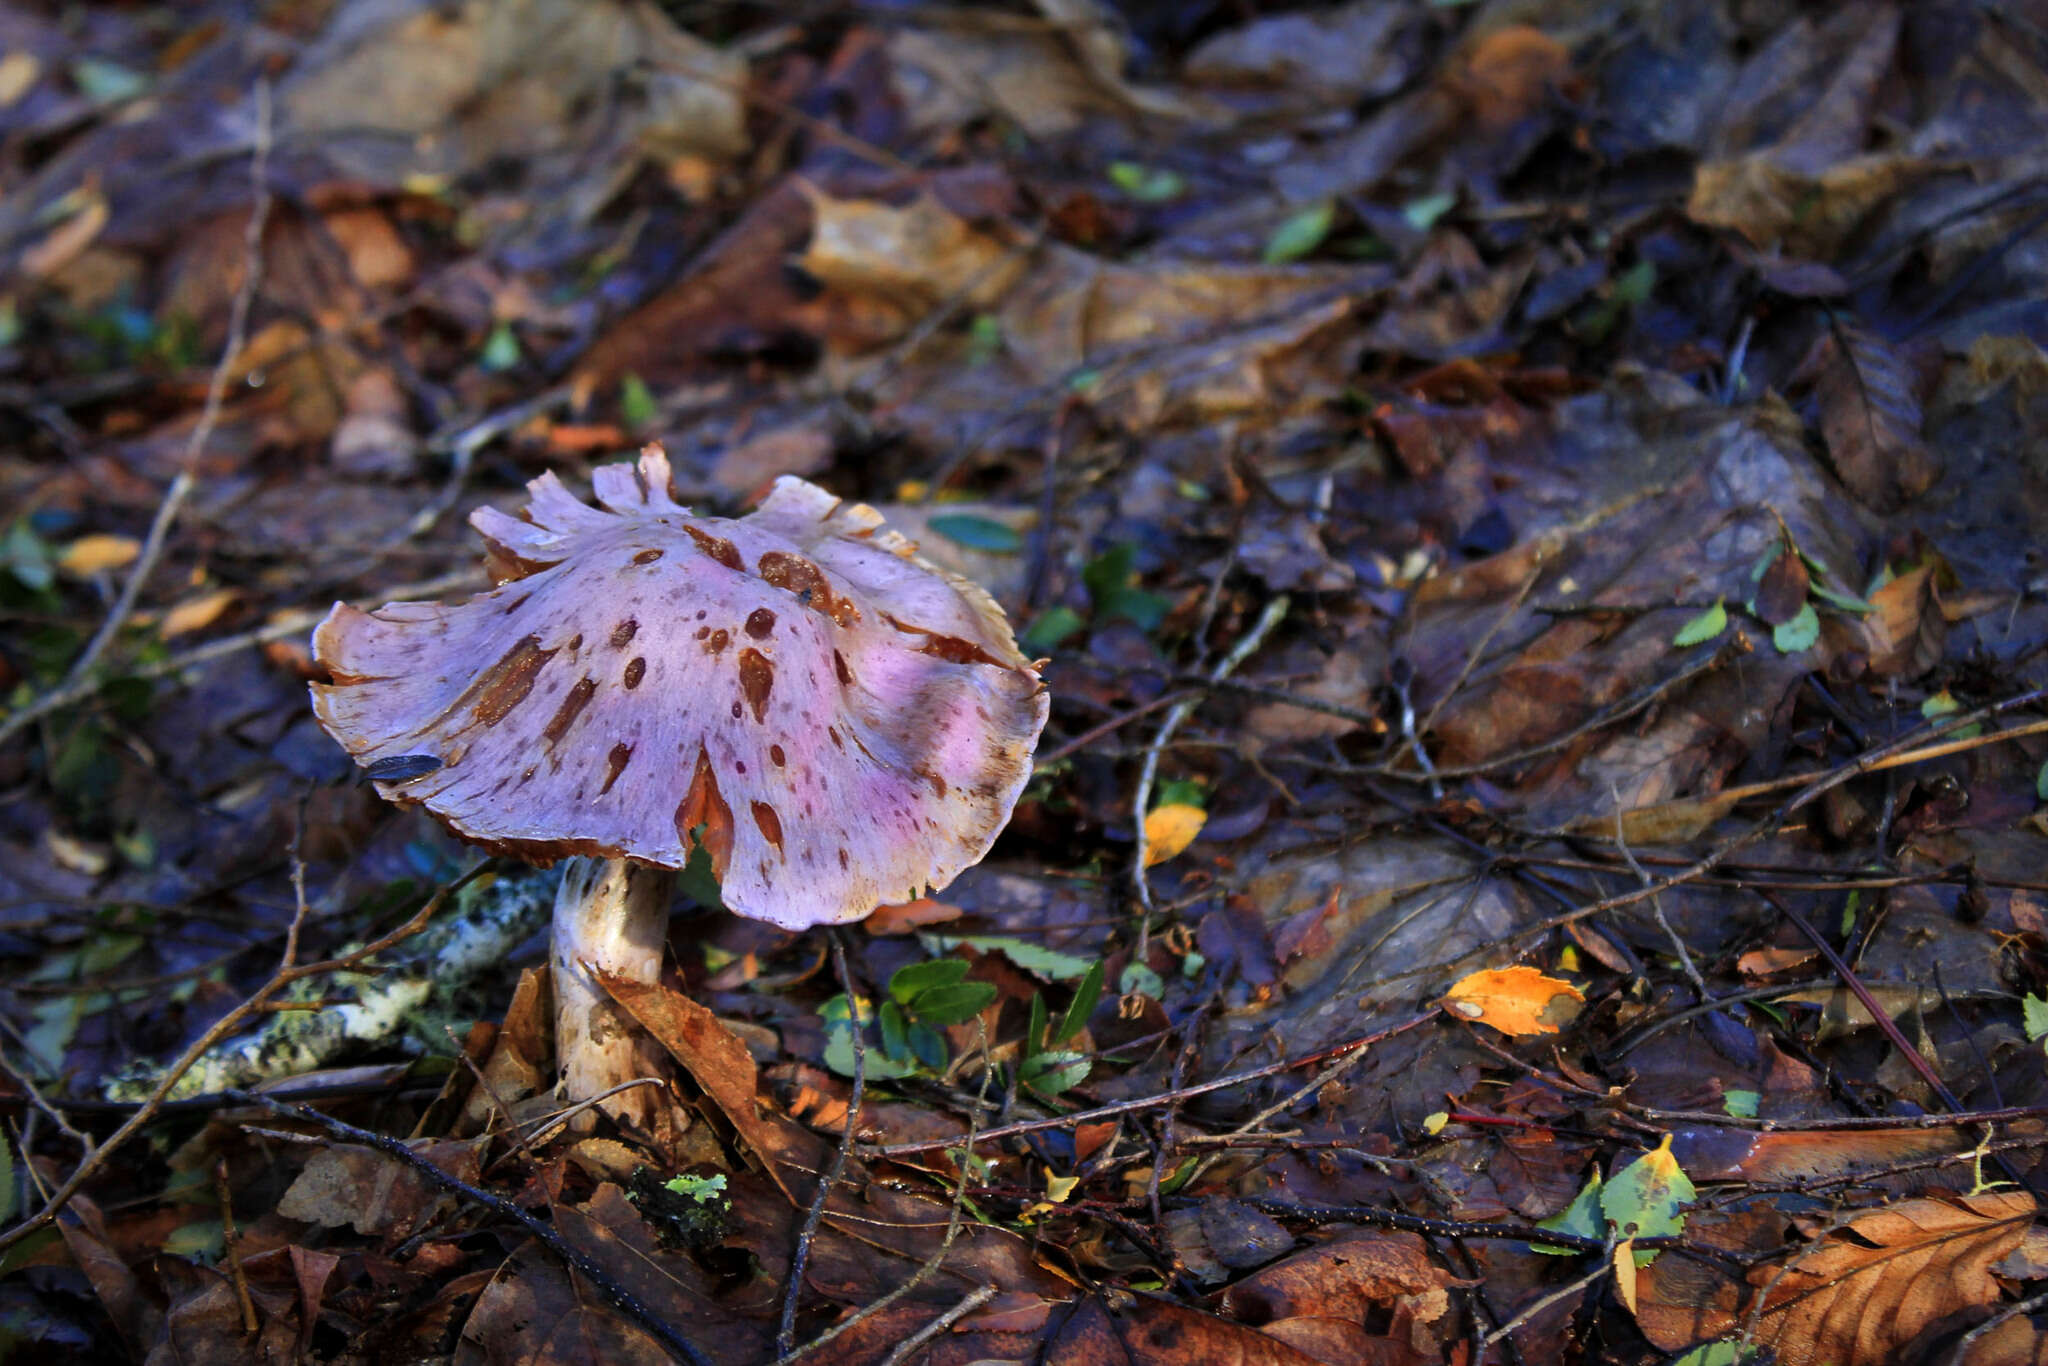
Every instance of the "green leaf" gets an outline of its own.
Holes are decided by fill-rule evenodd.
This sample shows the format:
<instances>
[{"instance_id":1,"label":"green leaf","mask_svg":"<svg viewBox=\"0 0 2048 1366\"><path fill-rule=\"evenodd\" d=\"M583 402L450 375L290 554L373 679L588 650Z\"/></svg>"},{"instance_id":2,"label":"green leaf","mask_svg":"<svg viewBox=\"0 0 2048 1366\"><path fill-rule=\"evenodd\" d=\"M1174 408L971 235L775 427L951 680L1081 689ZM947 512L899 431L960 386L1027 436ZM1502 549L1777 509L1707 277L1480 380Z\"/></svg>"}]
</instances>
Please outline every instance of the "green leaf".
<instances>
[{"instance_id":1,"label":"green leaf","mask_svg":"<svg viewBox=\"0 0 2048 1366\"><path fill-rule=\"evenodd\" d=\"M1729 1089L1724 1091L1723 1102L1725 1112L1734 1117L1753 1118L1757 1115L1760 1103L1760 1093L1754 1090L1740 1089Z\"/></svg>"},{"instance_id":2,"label":"green leaf","mask_svg":"<svg viewBox=\"0 0 2048 1366\"><path fill-rule=\"evenodd\" d=\"M1024 538L1012 527L994 519L970 514L946 514L929 518L928 525L931 530L969 548L996 553L1016 553L1024 548Z\"/></svg>"},{"instance_id":3,"label":"green leaf","mask_svg":"<svg viewBox=\"0 0 2048 1366\"><path fill-rule=\"evenodd\" d=\"M1034 991L1030 1004L1027 1027L1024 1042L1027 1057L1038 1052L1047 1046L1048 1013L1042 992Z\"/></svg>"},{"instance_id":4,"label":"green leaf","mask_svg":"<svg viewBox=\"0 0 2048 1366\"><path fill-rule=\"evenodd\" d=\"M1102 994L1104 983L1104 963L1098 959L1092 963L1080 983L1054 1031L1047 1039L1047 1043L1057 1043L1076 1036L1084 1029Z\"/></svg>"},{"instance_id":5,"label":"green leaf","mask_svg":"<svg viewBox=\"0 0 2048 1366\"><path fill-rule=\"evenodd\" d=\"M878 1014L878 1029L881 1051L891 1060L899 1063L912 1060L913 1056L908 1043L909 1021L902 1007L895 1001L883 1002Z\"/></svg>"},{"instance_id":6,"label":"green leaf","mask_svg":"<svg viewBox=\"0 0 2048 1366\"><path fill-rule=\"evenodd\" d=\"M1457 203L1457 194L1453 191L1444 191L1420 197L1408 203L1401 211L1407 224L1419 232L1426 232L1447 212Z\"/></svg>"},{"instance_id":7,"label":"green leaf","mask_svg":"<svg viewBox=\"0 0 2048 1366\"><path fill-rule=\"evenodd\" d=\"M1676 1236L1683 1232L1685 1219L1682 1209L1697 1197L1694 1186L1671 1153L1671 1138L1668 1133L1658 1148L1634 1159L1607 1182L1601 1197L1601 1210L1619 1238ZM1648 1265L1657 1253L1641 1250L1635 1254L1638 1266Z\"/></svg>"},{"instance_id":8,"label":"green leaf","mask_svg":"<svg viewBox=\"0 0 2048 1366\"><path fill-rule=\"evenodd\" d=\"M1946 688L1922 701L1921 712L1923 718L1931 723L1963 711L1963 705ZM1982 732L1982 727L1979 723L1957 728L1948 734L1953 738L1965 739L1973 738Z\"/></svg>"},{"instance_id":9,"label":"green leaf","mask_svg":"<svg viewBox=\"0 0 2048 1366\"><path fill-rule=\"evenodd\" d=\"M946 957L906 965L891 975L888 991L895 1000L907 1005L922 992L934 988L949 986L964 981L972 966L962 958Z\"/></svg>"},{"instance_id":10,"label":"green leaf","mask_svg":"<svg viewBox=\"0 0 2048 1366\"><path fill-rule=\"evenodd\" d=\"M998 998L998 989L990 982L968 981L933 988L920 993L908 1008L920 1021L936 1026L943 1026L962 1023L973 1018Z\"/></svg>"},{"instance_id":11,"label":"green leaf","mask_svg":"<svg viewBox=\"0 0 2048 1366\"><path fill-rule=\"evenodd\" d=\"M14 523L0 544L0 561L21 584L32 591L40 592L51 587L55 578L54 563L47 547L34 531L27 518L21 518Z\"/></svg>"},{"instance_id":12,"label":"green leaf","mask_svg":"<svg viewBox=\"0 0 2048 1366\"><path fill-rule=\"evenodd\" d=\"M1158 973L1143 963L1131 962L1125 966L1119 980L1119 990L1121 994L1128 995L1134 992L1157 999L1164 995L1164 981Z\"/></svg>"},{"instance_id":13,"label":"green leaf","mask_svg":"<svg viewBox=\"0 0 2048 1366\"><path fill-rule=\"evenodd\" d=\"M927 1024L920 1022L912 1025L909 1031L908 1040L910 1051L922 1067L931 1072L943 1072L948 1062L949 1052L946 1040L937 1030Z\"/></svg>"},{"instance_id":14,"label":"green leaf","mask_svg":"<svg viewBox=\"0 0 2048 1366\"><path fill-rule=\"evenodd\" d=\"M1104 621L1129 620L1148 633L1161 625L1173 601L1164 595L1133 587L1117 589L1096 603L1097 611Z\"/></svg>"},{"instance_id":15,"label":"green leaf","mask_svg":"<svg viewBox=\"0 0 2048 1366\"><path fill-rule=\"evenodd\" d=\"M1071 608L1057 604L1039 615L1020 637L1019 644L1026 654L1034 656L1051 652L1083 628L1084 622L1080 615Z\"/></svg>"},{"instance_id":16,"label":"green leaf","mask_svg":"<svg viewBox=\"0 0 2048 1366\"><path fill-rule=\"evenodd\" d=\"M2048 761L2045 761L2037 774L2035 788L2037 799L2048 803Z\"/></svg>"},{"instance_id":17,"label":"green leaf","mask_svg":"<svg viewBox=\"0 0 2048 1366\"><path fill-rule=\"evenodd\" d=\"M843 1024L828 1030L823 1062L828 1069L841 1076L852 1077L855 1070L852 1032L850 1025ZM889 1080L913 1075L920 1069L914 1060L899 1062L889 1058L873 1047L864 1049L862 1064L865 1077L869 1080Z\"/></svg>"},{"instance_id":18,"label":"green leaf","mask_svg":"<svg viewBox=\"0 0 2048 1366\"><path fill-rule=\"evenodd\" d=\"M625 425L636 430L652 426L660 416L659 406L647 385L636 372L627 372L620 381L620 416Z\"/></svg>"},{"instance_id":19,"label":"green leaf","mask_svg":"<svg viewBox=\"0 0 2048 1366\"><path fill-rule=\"evenodd\" d=\"M1185 178L1171 169L1146 166L1140 163L1120 160L1112 163L1107 169L1108 177L1115 186L1131 198L1143 203L1162 203L1178 197L1186 190Z\"/></svg>"},{"instance_id":20,"label":"green leaf","mask_svg":"<svg viewBox=\"0 0 2048 1366\"><path fill-rule=\"evenodd\" d=\"M1054 1097L1085 1080L1092 1069L1092 1062L1082 1054L1069 1051L1039 1052L1026 1059L1020 1070L1021 1084L1046 1097Z\"/></svg>"},{"instance_id":21,"label":"green leaf","mask_svg":"<svg viewBox=\"0 0 2048 1366\"><path fill-rule=\"evenodd\" d=\"M2024 1026L2029 1040L2038 1041L2048 1034L2048 1001L2029 993L2023 999Z\"/></svg>"},{"instance_id":22,"label":"green leaf","mask_svg":"<svg viewBox=\"0 0 2048 1366\"><path fill-rule=\"evenodd\" d=\"M1092 602L1099 606L1103 599L1130 586L1135 576L1136 545L1127 542L1118 544L1094 558L1083 567L1081 578Z\"/></svg>"},{"instance_id":23,"label":"green leaf","mask_svg":"<svg viewBox=\"0 0 2048 1366\"><path fill-rule=\"evenodd\" d=\"M723 910L722 894L711 856L702 843L702 838L708 826L700 824L690 830L691 850L685 866L677 878L676 887L698 905L707 909Z\"/></svg>"},{"instance_id":24,"label":"green leaf","mask_svg":"<svg viewBox=\"0 0 2048 1366\"><path fill-rule=\"evenodd\" d=\"M706 1176L680 1175L663 1183L664 1188L675 1194L706 1204L716 1202L726 1191L727 1177L722 1173Z\"/></svg>"},{"instance_id":25,"label":"green leaf","mask_svg":"<svg viewBox=\"0 0 2048 1366\"><path fill-rule=\"evenodd\" d=\"M1566 1209L1538 1223L1538 1227L1549 1231L1596 1239L1604 1237L1606 1232L1605 1220L1601 1210L1602 1180L1596 1169L1590 1176L1586 1184ZM1577 1256L1578 1250L1541 1244L1530 1244L1531 1250L1544 1255Z\"/></svg>"},{"instance_id":26,"label":"green leaf","mask_svg":"<svg viewBox=\"0 0 2048 1366\"><path fill-rule=\"evenodd\" d=\"M208 1261L218 1260L225 1253L225 1231L222 1219L199 1219L179 1226L168 1233L160 1245L160 1250L169 1255Z\"/></svg>"},{"instance_id":27,"label":"green leaf","mask_svg":"<svg viewBox=\"0 0 2048 1366\"><path fill-rule=\"evenodd\" d=\"M1796 654L1812 647L1818 641L1820 622L1811 601L1802 605L1798 614L1773 629L1773 644L1783 654Z\"/></svg>"},{"instance_id":28,"label":"green leaf","mask_svg":"<svg viewBox=\"0 0 2048 1366\"><path fill-rule=\"evenodd\" d=\"M149 81L147 77L113 61L94 57L83 57L72 61L69 70L72 81L87 99L96 104L109 104L137 97L149 88Z\"/></svg>"},{"instance_id":29,"label":"green leaf","mask_svg":"<svg viewBox=\"0 0 2048 1366\"><path fill-rule=\"evenodd\" d=\"M1335 220L1335 202L1330 200L1323 200L1295 212L1277 226L1266 243L1261 258L1268 265L1286 264L1307 256L1321 245L1328 235Z\"/></svg>"},{"instance_id":30,"label":"green leaf","mask_svg":"<svg viewBox=\"0 0 2048 1366\"><path fill-rule=\"evenodd\" d=\"M1826 603L1839 609L1860 614L1867 614L1876 610L1874 604L1848 593L1830 587L1816 579L1809 579L1809 592Z\"/></svg>"},{"instance_id":31,"label":"green leaf","mask_svg":"<svg viewBox=\"0 0 2048 1366\"><path fill-rule=\"evenodd\" d=\"M997 936L975 936L959 937L930 934L919 936L929 952L944 953L962 944L984 952L1000 951L1018 968L1052 980L1066 981L1080 978L1099 960L1063 953L1016 938Z\"/></svg>"},{"instance_id":32,"label":"green leaf","mask_svg":"<svg viewBox=\"0 0 2048 1366\"><path fill-rule=\"evenodd\" d=\"M1669 1366L1739 1366L1756 1358L1756 1349L1741 1342L1724 1340L1703 1344L1672 1360Z\"/></svg>"},{"instance_id":33,"label":"green leaf","mask_svg":"<svg viewBox=\"0 0 2048 1366\"><path fill-rule=\"evenodd\" d=\"M484 370L495 373L509 370L520 363L522 353L519 341L508 322L500 321L492 329L479 355L478 364Z\"/></svg>"},{"instance_id":34,"label":"green leaf","mask_svg":"<svg viewBox=\"0 0 2048 1366\"><path fill-rule=\"evenodd\" d=\"M1206 787L1200 780L1183 779L1169 781L1160 785L1152 803L1153 808L1172 805L1184 805L1206 809Z\"/></svg>"},{"instance_id":35,"label":"green leaf","mask_svg":"<svg viewBox=\"0 0 2048 1366\"><path fill-rule=\"evenodd\" d=\"M1672 639L1674 647L1684 648L1703 643L1721 635L1728 627L1728 618L1724 602L1718 598L1712 606L1686 621Z\"/></svg>"}]
</instances>

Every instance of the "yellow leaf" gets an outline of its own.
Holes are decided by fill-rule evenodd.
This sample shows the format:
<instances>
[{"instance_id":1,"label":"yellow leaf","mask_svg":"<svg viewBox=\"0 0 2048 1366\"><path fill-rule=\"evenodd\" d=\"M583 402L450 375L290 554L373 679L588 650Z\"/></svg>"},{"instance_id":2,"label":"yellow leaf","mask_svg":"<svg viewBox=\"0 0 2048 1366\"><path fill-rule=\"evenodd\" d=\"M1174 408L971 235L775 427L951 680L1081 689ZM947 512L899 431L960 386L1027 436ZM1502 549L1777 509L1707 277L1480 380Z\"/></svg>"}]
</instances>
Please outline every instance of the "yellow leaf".
<instances>
[{"instance_id":1,"label":"yellow leaf","mask_svg":"<svg viewBox=\"0 0 2048 1366\"><path fill-rule=\"evenodd\" d=\"M236 599L236 593L229 589L219 589L181 602L173 607L165 614L161 627L161 636L166 639L204 629L214 623Z\"/></svg>"},{"instance_id":2,"label":"yellow leaf","mask_svg":"<svg viewBox=\"0 0 2048 1366\"><path fill-rule=\"evenodd\" d=\"M1637 1310L1637 1267L1633 1239L1624 1239L1613 1248L1612 1265L1616 1289L1619 1297L1633 1315Z\"/></svg>"},{"instance_id":3,"label":"yellow leaf","mask_svg":"<svg viewBox=\"0 0 2048 1366\"><path fill-rule=\"evenodd\" d=\"M140 552L140 543L130 537L106 534L91 534L79 538L64 549L57 562L60 570L77 577L88 577L94 574L127 566L137 558Z\"/></svg>"},{"instance_id":4,"label":"yellow leaf","mask_svg":"<svg viewBox=\"0 0 2048 1366\"><path fill-rule=\"evenodd\" d=\"M1447 1125L1449 1121L1449 1113L1442 1111L1437 1111L1426 1116L1423 1122L1423 1128L1426 1133L1433 1136L1441 1132Z\"/></svg>"},{"instance_id":5,"label":"yellow leaf","mask_svg":"<svg viewBox=\"0 0 2048 1366\"><path fill-rule=\"evenodd\" d=\"M1207 815L1200 807L1179 803L1172 803L1156 807L1146 818L1145 826L1147 841L1146 865L1150 866L1172 859L1184 851L1202 829Z\"/></svg>"},{"instance_id":6,"label":"yellow leaf","mask_svg":"<svg viewBox=\"0 0 2048 1366\"><path fill-rule=\"evenodd\" d=\"M1081 1181L1079 1176L1057 1176L1047 1172L1047 1200L1054 1205L1064 1203Z\"/></svg>"},{"instance_id":7,"label":"yellow leaf","mask_svg":"<svg viewBox=\"0 0 2048 1366\"><path fill-rule=\"evenodd\" d=\"M1474 972L1453 985L1443 1000L1447 1008L1462 1018L1484 1023L1508 1035L1519 1036L1553 1033L1576 1012L1574 1006L1585 998L1568 982L1548 977L1531 966Z\"/></svg>"}]
</instances>

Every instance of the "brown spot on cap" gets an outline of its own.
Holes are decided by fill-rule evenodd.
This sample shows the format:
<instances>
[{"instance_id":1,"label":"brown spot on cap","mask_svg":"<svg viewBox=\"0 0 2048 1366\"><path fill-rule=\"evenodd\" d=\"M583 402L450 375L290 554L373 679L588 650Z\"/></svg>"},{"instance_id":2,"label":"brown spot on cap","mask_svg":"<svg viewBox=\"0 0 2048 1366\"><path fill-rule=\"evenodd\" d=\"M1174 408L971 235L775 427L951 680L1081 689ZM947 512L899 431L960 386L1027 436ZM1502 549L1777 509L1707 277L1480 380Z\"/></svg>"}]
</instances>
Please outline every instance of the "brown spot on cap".
<instances>
[{"instance_id":1,"label":"brown spot on cap","mask_svg":"<svg viewBox=\"0 0 2048 1366\"><path fill-rule=\"evenodd\" d=\"M741 651L739 659L739 671L742 691L746 701L752 709L757 722L764 720L767 703L773 686L774 672L772 663L759 651L748 648Z\"/></svg>"},{"instance_id":2,"label":"brown spot on cap","mask_svg":"<svg viewBox=\"0 0 2048 1366\"><path fill-rule=\"evenodd\" d=\"M556 651L540 649L538 636L530 635L523 638L495 663L477 677L449 711L456 711L468 706L474 717L493 727L523 701L531 691L538 672L553 656Z\"/></svg>"},{"instance_id":3,"label":"brown spot on cap","mask_svg":"<svg viewBox=\"0 0 2048 1366\"><path fill-rule=\"evenodd\" d=\"M848 665L842 653L838 649L833 649L833 657L835 672L839 682L844 688L853 686L854 678Z\"/></svg>"},{"instance_id":4,"label":"brown spot on cap","mask_svg":"<svg viewBox=\"0 0 2048 1366\"><path fill-rule=\"evenodd\" d=\"M596 690L597 684L593 678L586 676L572 687L542 732L544 739L551 744L560 740L573 724Z\"/></svg>"},{"instance_id":5,"label":"brown spot on cap","mask_svg":"<svg viewBox=\"0 0 2048 1366\"><path fill-rule=\"evenodd\" d=\"M715 655L720 653L729 645L731 637L728 631L721 628L711 633L704 647L707 652Z\"/></svg>"},{"instance_id":6,"label":"brown spot on cap","mask_svg":"<svg viewBox=\"0 0 2048 1366\"><path fill-rule=\"evenodd\" d=\"M765 608L757 608L749 614L744 629L749 636L757 640L765 639L772 631L777 617L774 612Z\"/></svg>"},{"instance_id":7,"label":"brown spot on cap","mask_svg":"<svg viewBox=\"0 0 2048 1366\"><path fill-rule=\"evenodd\" d=\"M707 749L701 745L689 788L676 810L674 820L679 839L686 850L690 844L692 831L704 827L699 841L711 859L714 875L722 879L729 865L734 841L734 831L730 809L719 790Z\"/></svg>"},{"instance_id":8,"label":"brown spot on cap","mask_svg":"<svg viewBox=\"0 0 2048 1366\"><path fill-rule=\"evenodd\" d=\"M637 619L629 617L615 626L610 637L610 645L614 648L622 648L633 640L638 628Z\"/></svg>"},{"instance_id":9,"label":"brown spot on cap","mask_svg":"<svg viewBox=\"0 0 2048 1366\"><path fill-rule=\"evenodd\" d=\"M860 612L848 598L835 593L825 575L815 564L799 555L782 551L771 551L762 555L759 562L760 577L769 584L795 594L804 605L830 618L842 627L848 627L860 621Z\"/></svg>"},{"instance_id":10,"label":"brown spot on cap","mask_svg":"<svg viewBox=\"0 0 2048 1366\"><path fill-rule=\"evenodd\" d=\"M837 748L843 749L844 745L840 735L835 727L828 727L828 735L833 745Z\"/></svg>"},{"instance_id":11,"label":"brown spot on cap","mask_svg":"<svg viewBox=\"0 0 2048 1366\"><path fill-rule=\"evenodd\" d=\"M786 766L786 756L783 747L779 744L771 744L769 752L770 759L777 768Z\"/></svg>"},{"instance_id":12,"label":"brown spot on cap","mask_svg":"<svg viewBox=\"0 0 2048 1366\"><path fill-rule=\"evenodd\" d=\"M783 833L778 814L773 807L764 802L754 801L752 805L753 816L762 834L776 849L779 856L783 854Z\"/></svg>"},{"instance_id":13,"label":"brown spot on cap","mask_svg":"<svg viewBox=\"0 0 2048 1366\"><path fill-rule=\"evenodd\" d=\"M646 661L644 657L636 657L629 661L623 672L623 682L626 689L631 690L637 687L644 677L646 670Z\"/></svg>"},{"instance_id":14,"label":"brown spot on cap","mask_svg":"<svg viewBox=\"0 0 2048 1366\"><path fill-rule=\"evenodd\" d=\"M632 754L632 746L622 741L614 744L607 756L607 773L600 791L600 796L608 793L626 768Z\"/></svg>"},{"instance_id":15,"label":"brown spot on cap","mask_svg":"<svg viewBox=\"0 0 2048 1366\"><path fill-rule=\"evenodd\" d=\"M655 548L651 548L640 551L633 556L633 563L640 565L650 564L661 559L665 552Z\"/></svg>"},{"instance_id":16,"label":"brown spot on cap","mask_svg":"<svg viewBox=\"0 0 2048 1366\"><path fill-rule=\"evenodd\" d=\"M729 569L743 573L746 565L734 544L729 540L715 536L697 527L685 525L684 529L700 549L709 557Z\"/></svg>"},{"instance_id":17,"label":"brown spot on cap","mask_svg":"<svg viewBox=\"0 0 2048 1366\"><path fill-rule=\"evenodd\" d=\"M849 851L844 848L840 848L837 852L839 863L843 871L850 868L850 858Z\"/></svg>"}]
</instances>

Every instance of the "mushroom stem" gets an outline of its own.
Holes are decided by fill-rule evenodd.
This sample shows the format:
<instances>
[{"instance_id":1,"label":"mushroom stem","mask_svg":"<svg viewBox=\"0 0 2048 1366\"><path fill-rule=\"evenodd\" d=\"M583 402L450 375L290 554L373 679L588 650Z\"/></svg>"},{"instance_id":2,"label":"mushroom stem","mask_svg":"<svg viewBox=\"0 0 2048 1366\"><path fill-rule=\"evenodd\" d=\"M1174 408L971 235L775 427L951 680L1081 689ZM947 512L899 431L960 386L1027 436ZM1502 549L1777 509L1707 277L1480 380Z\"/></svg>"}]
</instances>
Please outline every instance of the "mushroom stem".
<instances>
[{"instance_id":1,"label":"mushroom stem","mask_svg":"<svg viewBox=\"0 0 2048 1366\"><path fill-rule=\"evenodd\" d=\"M552 974L556 1006L556 1050L559 1098L570 1105L587 1100L627 1080L662 1073L659 1050L595 980L591 968L645 983L659 981L674 874L669 870L624 860L576 857L565 860L553 915ZM641 1086L602 1102L601 1108L616 1119L648 1127L655 1112L659 1088Z\"/></svg>"}]
</instances>

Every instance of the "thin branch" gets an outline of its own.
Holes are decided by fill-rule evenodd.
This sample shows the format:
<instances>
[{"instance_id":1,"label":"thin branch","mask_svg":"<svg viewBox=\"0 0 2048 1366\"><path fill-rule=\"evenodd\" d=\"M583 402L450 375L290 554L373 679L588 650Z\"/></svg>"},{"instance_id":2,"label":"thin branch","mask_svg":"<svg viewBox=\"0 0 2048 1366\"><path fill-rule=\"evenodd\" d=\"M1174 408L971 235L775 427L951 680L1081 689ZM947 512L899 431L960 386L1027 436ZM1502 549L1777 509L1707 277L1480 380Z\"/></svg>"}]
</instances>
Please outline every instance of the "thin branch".
<instances>
[{"instance_id":1,"label":"thin branch","mask_svg":"<svg viewBox=\"0 0 2048 1366\"><path fill-rule=\"evenodd\" d=\"M864 1098L865 1074L864 1020L859 997L851 978L841 937L833 932L830 943L836 970L851 1011L848 1024L853 1052L853 1075L843 1136L826 1171L821 1176L795 1243L777 1330L777 1357L791 1356L795 1341L795 1322L802 1291L804 1273L831 1194L842 1177L858 1134L859 1113Z\"/></svg>"},{"instance_id":2,"label":"thin branch","mask_svg":"<svg viewBox=\"0 0 2048 1366\"><path fill-rule=\"evenodd\" d=\"M59 691L78 687L94 669L133 611L144 587L155 572L173 525L196 483L198 462L219 421L233 364L246 346L248 321L262 276L261 244L271 205L267 174L272 130L270 84L259 78L254 89L256 122L251 173L254 197L244 237L245 270L231 303L226 340L210 377L201 414L186 443L178 471L160 503L135 564L109 612L59 685ZM0 745L52 707L32 703L0 721Z\"/></svg>"},{"instance_id":3,"label":"thin branch","mask_svg":"<svg viewBox=\"0 0 2048 1366\"><path fill-rule=\"evenodd\" d=\"M1431 1011L1316 1052L1183 1087L1178 1090L1044 1118L1015 1122L981 1132L864 1148L864 1156L886 1157L958 1147L967 1142L979 1143L1086 1123L1158 1107L1326 1061L1381 1042L1439 1018L1437 1012Z\"/></svg>"},{"instance_id":4,"label":"thin branch","mask_svg":"<svg viewBox=\"0 0 2048 1366\"><path fill-rule=\"evenodd\" d=\"M1134 795L1135 847L1131 878L1143 913L1134 953L1134 961L1142 961L1148 944L1153 904L1147 861L1149 850L1146 816L1162 752L1173 735L1194 711L1202 698L1191 695L1174 704L1146 751ZM1283 594L1269 601L1249 632L1210 671L1207 681L1216 682L1229 676L1260 647L1267 635L1281 622L1289 607L1289 599Z\"/></svg>"},{"instance_id":5,"label":"thin branch","mask_svg":"<svg viewBox=\"0 0 2048 1366\"><path fill-rule=\"evenodd\" d=\"M52 1222L71 1199L110 1157L154 1119L178 1081L210 1050L264 1012L265 1005L288 986L307 977L358 969L366 960L421 931L449 897L490 867L486 860L436 891L420 910L395 929L341 957L297 966L287 957L264 985L202 1033L169 1067L142 1104L107 1140L87 1155L38 1211L0 1235L0 1252Z\"/></svg>"},{"instance_id":6,"label":"thin branch","mask_svg":"<svg viewBox=\"0 0 2048 1366\"><path fill-rule=\"evenodd\" d=\"M650 1333L676 1359L696 1366L711 1366L710 1359L587 1254L564 1239L554 1227L511 1201L463 1181L440 1168L401 1139L357 1127L306 1107L284 1102L265 1094L236 1089L222 1093L227 1099L318 1127L334 1137L379 1151L407 1165L436 1186L515 1222L593 1285L608 1301Z\"/></svg>"}]
</instances>

